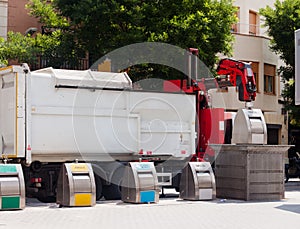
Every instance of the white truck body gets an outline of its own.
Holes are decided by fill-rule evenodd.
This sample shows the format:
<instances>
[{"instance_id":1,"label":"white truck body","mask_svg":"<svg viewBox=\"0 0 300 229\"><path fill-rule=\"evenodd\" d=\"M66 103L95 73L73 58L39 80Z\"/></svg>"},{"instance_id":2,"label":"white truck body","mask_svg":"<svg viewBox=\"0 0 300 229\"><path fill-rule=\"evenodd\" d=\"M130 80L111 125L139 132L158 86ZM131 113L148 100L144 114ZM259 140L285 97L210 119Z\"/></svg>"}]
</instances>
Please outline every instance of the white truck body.
<instances>
[{"instance_id":1,"label":"white truck body","mask_svg":"<svg viewBox=\"0 0 300 229\"><path fill-rule=\"evenodd\" d=\"M168 159L171 155L175 160L181 160L190 157L195 151L195 99L194 95L138 91L131 90L132 82L126 73L107 73L90 71L62 70L47 68L31 72L26 64L21 66L14 66L0 69L0 146L2 158L18 158L25 159L28 164L34 161L47 162L57 162L72 161L76 159L83 159L89 161L108 161L121 160L126 161L135 160L144 155Z\"/></svg>"}]
</instances>

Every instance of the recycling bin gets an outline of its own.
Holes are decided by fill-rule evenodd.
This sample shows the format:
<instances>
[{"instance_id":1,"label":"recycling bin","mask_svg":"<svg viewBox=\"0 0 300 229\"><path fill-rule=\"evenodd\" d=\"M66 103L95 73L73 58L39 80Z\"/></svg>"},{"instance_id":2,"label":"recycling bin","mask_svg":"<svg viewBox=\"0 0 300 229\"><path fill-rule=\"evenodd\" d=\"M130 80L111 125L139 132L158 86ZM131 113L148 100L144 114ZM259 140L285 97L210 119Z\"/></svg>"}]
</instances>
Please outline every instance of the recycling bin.
<instances>
[{"instance_id":1,"label":"recycling bin","mask_svg":"<svg viewBox=\"0 0 300 229\"><path fill-rule=\"evenodd\" d=\"M95 180L91 164L87 163L64 163L61 169L58 180L57 191L57 198L56 202L61 206L68 206L72 207L79 206L94 206L96 203L96 193Z\"/></svg>"},{"instance_id":2,"label":"recycling bin","mask_svg":"<svg viewBox=\"0 0 300 229\"><path fill-rule=\"evenodd\" d=\"M0 164L0 210L4 210L23 209L25 208L25 188L23 172L22 168L20 164Z\"/></svg>"},{"instance_id":3,"label":"recycling bin","mask_svg":"<svg viewBox=\"0 0 300 229\"><path fill-rule=\"evenodd\" d=\"M216 187L214 174L212 170L210 162L189 162L187 166L183 170L181 177L180 188L180 198L187 200L211 200L216 198Z\"/></svg>"},{"instance_id":4,"label":"recycling bin","mask_svg":"<svg viewBox=\"0 0 300 229\"><path fill-rule=\"evenodd\" d=\"M122 187L121 194L123 202L134 203L157 203L159 200L159 195L158 180L155 168L153 162L130 162L126 168L124 174L122 182Z\"/></svg>"}]
</instances>

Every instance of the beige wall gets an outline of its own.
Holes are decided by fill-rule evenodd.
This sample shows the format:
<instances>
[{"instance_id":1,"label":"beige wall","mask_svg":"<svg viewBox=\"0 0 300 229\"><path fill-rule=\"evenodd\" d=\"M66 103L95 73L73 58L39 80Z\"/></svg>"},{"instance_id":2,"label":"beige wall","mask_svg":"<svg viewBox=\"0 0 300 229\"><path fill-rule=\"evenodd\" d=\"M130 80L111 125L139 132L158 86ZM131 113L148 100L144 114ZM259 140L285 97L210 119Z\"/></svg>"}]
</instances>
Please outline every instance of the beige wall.
<instances>
[{"instance_id":1,"label":"beige wall","mask_svg":"<svg viewBox=\"0 0 300 229\"><path fill-rule=\"evenodd\" d=\"M249 16L249 10L258 13L260 8L264 8L268 5L272 7L274 5L275 1L276 0L235 0L234 3L234 5L239 7L240 9L240 25L241 33L246 34L248 34ZM267 36L266 29L266 28L259 27L258 29L260 35ZM258 17L258 22L260 22L260 20Z\"/></svg>"},{"instance_id":2,"label":"beige wall","mask_svg":"<svg viewBox=\"0 0 300 229\"><path fill-rule=\"evenodd\" d=\"M20 33L24 34L27 29L31 27L35 27L39 29L40 31L40 25L36 19L29 16L28 14L28 10L25 9L25 6L28 2L28 0L9 0L8 5L8 31L20 32Z\"/></svg>"}]
</instances>

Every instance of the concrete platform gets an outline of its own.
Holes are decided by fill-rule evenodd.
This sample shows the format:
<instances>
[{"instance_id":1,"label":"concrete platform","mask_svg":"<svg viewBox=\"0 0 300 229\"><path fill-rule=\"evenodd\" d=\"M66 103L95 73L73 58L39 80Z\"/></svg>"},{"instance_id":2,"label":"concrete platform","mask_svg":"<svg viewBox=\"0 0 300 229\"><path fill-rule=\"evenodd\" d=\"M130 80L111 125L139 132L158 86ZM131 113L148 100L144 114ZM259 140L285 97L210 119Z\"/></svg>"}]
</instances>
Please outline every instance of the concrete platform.
<instances>
[{"instance_id":1,"label":"concrete platform","mask_svg":"<svg viewBox=\"0 0 300 229\"><path fill-rule=\"evenodd\" d=\"M0 228L9 228L13 229L18 228L26 229L63 228L81 229L96 228L116 228L129 229L140 228L145 229L170 228L174 229L199 228L220 228L267 229L280 229L298 225L300 214L300 179L291 179L291 182L286 184L286 198L280 201L262 202L217 199L213 201L184 201L179 199L176 193L172 190L165 190L166 197L160 199L159 204L126 204L121 201L98 201L95 207L60 208L55 204L49 204L41 203L34 199L27 199L26 209L22 210L0 212Z\"/></svg>"}]
</instances>

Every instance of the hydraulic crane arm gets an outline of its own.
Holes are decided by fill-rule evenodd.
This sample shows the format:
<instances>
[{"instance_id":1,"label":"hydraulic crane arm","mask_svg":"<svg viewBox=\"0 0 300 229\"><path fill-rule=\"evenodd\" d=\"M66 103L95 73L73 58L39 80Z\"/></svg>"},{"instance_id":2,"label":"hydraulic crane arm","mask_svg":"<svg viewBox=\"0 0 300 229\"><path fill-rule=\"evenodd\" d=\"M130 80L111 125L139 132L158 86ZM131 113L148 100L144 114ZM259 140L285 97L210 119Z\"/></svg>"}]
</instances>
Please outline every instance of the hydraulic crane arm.
<instances>
[{"instance_id":1,"label":"hydraulic crane arm","mask_svg":"<svg viewBox=\"0 0 300 229\"><path fill-rule=\"evenodd\" d=\"M252 71L251 64L227 58L226 59L222 59L219 64L217 69L217 73L220 77L220 75L225 75L228 77L224 78L219 77L219 83L220 87L222 85L222 81L228 82L229 81L232 86L236 86L238 87L239 95L239 100L241 101L250 102L255 100L256 94L256 84L254 75Z\"/></svg>"}]
</instances>

